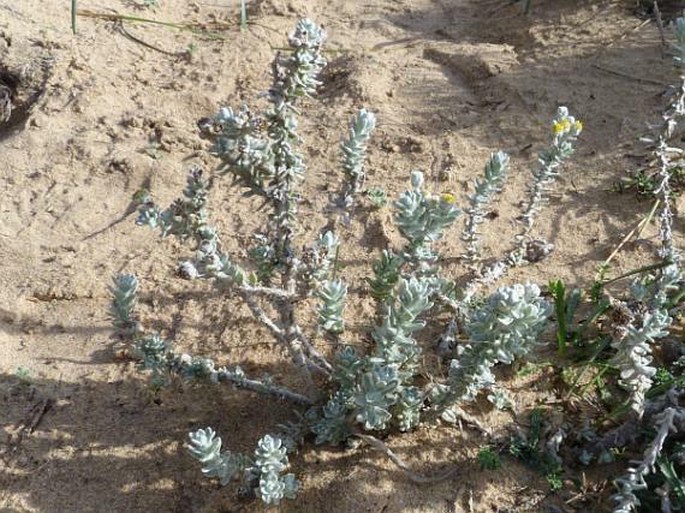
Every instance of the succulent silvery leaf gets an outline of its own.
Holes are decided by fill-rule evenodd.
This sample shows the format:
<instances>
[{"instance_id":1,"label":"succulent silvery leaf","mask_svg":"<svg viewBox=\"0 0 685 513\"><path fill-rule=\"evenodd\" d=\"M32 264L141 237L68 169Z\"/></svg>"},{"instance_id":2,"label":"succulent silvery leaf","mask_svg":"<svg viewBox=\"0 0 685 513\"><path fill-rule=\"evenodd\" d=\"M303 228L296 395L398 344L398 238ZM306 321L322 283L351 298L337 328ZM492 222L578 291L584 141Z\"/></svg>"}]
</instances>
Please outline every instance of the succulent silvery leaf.
<instances>
[{"instance_id":1,"label":"succulent silvery leaf","mask_svg":"<svg viewBox=\"0 0 685 513\"><path fill-rule=\"evenodd\" d=\"M255 463L262 473L276 472L277 473L285 469L288 462L287 451L282 441L279 437L274 437L270 435L265 435L258 443L255 452Z\"/></svg>"},{"instance_id":2,"label":"succulent silvery leaf","mask_svg":"<svg viewBox=\"0 0 685 513\"><path fill-rule=\"evenodd\" d=\"M412 172L412 190L404 192L395 203L395 221L401 234L408 240L408 246L405 250L406 258L419 266L422 262L430 265L437 259L437 255L430 249L430 244L440 238L445 229L451 225L461 212L454 204L454 197L451 193L438 196L427 194L422 190L423 182L423 174L419 172Z\"/></svg>"},{"instance_id":3,"label":"succulent silvery leaf","mask_svg":"<svg viewBox=\"0 0 685 513\"><path fill-rule=\"evenodd\" d=\"M225 485L242 473L250 463L249 458L239 454L233 454L227 451L221 454L222 441L220 437L216 437L215 431L210 428L205 428L189 433L190 444L187 447L190 454L202 464L202 473L208 477L218 477L222 485Z\"/></svg>"},{"instance_id":4,"label":"succulent silvery leaf","mask_svg":"<svg viewBox=\"0 0 685 513\"><path fill-rule=\"evenodd\" d=\"M138 323L135 317L134 312L137 301L138 281L134 275L130 274L123 274L113 277L113 284L109 289L112 295L112 302L110 306L110 316L115 327L125 335L132 335L138 330Z\"/></svg>"},{"instance_id":5,"label":"succulent silvery leaf","mask_svg":"<svg viewBox=\"0 0 685 513\"><path fill-rule=\"evenodd\" d=\"M502 363L511 363L515 357L524 355L531 349L546 326L548 318L551 313L551 305L540 297L540 290L538 286L533 284L517 285L502 287L489 297L484 307L476 310L465 327L471 342L481 342L490 343L493 356Z\"/></svg>"},{"instance_id":6,"label":"succulent silvery leaf","mask_svg":"<svg viewBox=\"0 0 685 513\"><path fill-rule=\"evenodd\" d=\"M249 249L248 253L255 265L257 278L260 283L269 283L278 264L277 253L274 243L266 236L262 234L254 234L253 238L255 245Z\"/></svg>"},{"instance_id":7,"label":"succulent silvery leaf","mask_svg":"<svg viewBox=\"0 0 685 513\"><path fill-rule=\"evenodd\" d=\"M424 399L423 393L416 387L407 387L402 390L396 407L397 411L396 415L397 417L400 431L408 431L414 429L419 425L421 408L423 407Z\"/></svg>"},{"instance_id":8,"label":"succulent silvery leaf","mask_svg":"<svg viewBox=\"0 0 685 513\"><path fill-rule=\"evenodd\" d=\"M285 485L280 478L277 473L273 472L274 473L265 473L260 476L259 483L259 493L260 497L264 503L277 505L285 496Z\"/></svg>"},{"instance_id":9,"label":"succulent silvery leaf","mask_svg":"<svg viewBox=\"0 0 685 513\"><path fill-rule=\"evenodd\" d=\"M300 19L297 24L294 33L290 36L289 43L293 50L292 55L277 60L275 82L271 89L272 101L277 109L281 108L283 104L287 105L292 104L299 98L313 95L320 83L317 78L320 72L326 64L326 61L321 53L321 48L326 37L325 32L312 21L308 19ZM283 127L287 130L295 129L292 125Z\"/></svg>"},{"instance_id":10,"label":"succulent silvery leaf","mask_svg":"<svg viewBox=\"0 0 685 513\"><path fill-rule=\"evenodd\" d=\"M265 435L258 443L255 455L253 471L257 472L259 476L259 484L258 489L260 497L266 504L278 504L283 497L294 498L299 485L292 473L282 477L280 474L288 465L287 450L281 438L269 435Z\"/></svg>"},{"instance_id":11,"label":"succulent silvery leaf","mask_svg":"<svg viewBox=\"0 0 685 513\"><path fill-rule=\"evenodd\" d=\"M314 287L319 282L325 281L329 279L333 273L337 253L340 243L339 237L332 231L328 230L324 234L320 235L314 244L304 250L301 258L302 264L299 271L303 281L310 287Z\"/></svg>"},{"instance_id":12,"label":"succulent silvery leaf","mask_svg":"<svg viewBox=\"0 0 685 513\"><path fill-rule=\"evenodd\" d=\"M210 128L206 132L207 136L215 142L211 152L222 160L221 173L231 173L236 181L253 193L267 195L266 185L275 175L272 151L268 140L261 131L261 119L253 115L249 109L244 105L237 112L229 107L221 108L215 117Z\"/></svg>"},{"instance_id":13,"label":"succulent silvery leaf","mask_svg":"<svg viewBox=\"0 0 685 513\"><path fill-rule=\"evenodd\" d=\"M645 394L652 386L653 378L658 370L652 364L652 352L651 343L656 339L666 336L672 320L666 309L655 309L644 313L638 325L631 323L623 327L623 335L613 341L612 346L618 350L612 361L620 370L620 384L631 392L630 402L631 408L641 416L644 410Z\"/></svg>"},{"instance_id":14,"label":"succulent silvery leaf","mask_svg":"<svg viewBox=\"0 0 685 513\"><path fill-rule=\"evenodd\" d=\"M344 389L351 389L364 366L364 361L352 346L344 346L336 355L334 366L334 379Z\"/></svg>"},{"instance_id":15,"label":"succulent silvery leaf","mask_svg":"<svg viewBox=\"0 0 685 513\"><path fill-rule=\"evenodd\" d=\"M342 143L341 148L343 156L342 165L345 176L345 180L342 191L338 200L338 206L345 208L351 207L354 202L354 197L362 188L365 177L363 166L366 155L366 147L369 139L375 127L376 119L373 113L362 108L355 116L351 123L349 137Z\"/></svg>"},{"instance_id":16,"label":"succulent silvery leaf","mask_svg":"<svg viewBox=\"0 0 685 513\"><path fill-rule=\"evenodd\" d=\"M534 348L541 333L546 327L552 306L540 296L540 288L533 284L517 285L501 287L486 300L485 304L477 308L471 315L465 327L470 340L467 344L460 347L458 357L451 361L448 379L449 385L438 394L437 402L448 405L459 400L473 400L481 389L494 386L495 378L491 370L497 363L512 363L515 358L523 357Z\"/></svg>"},{"instance_id":17,"label":"succulent silvery leaf","mask_svg":"<svg viewBox=\"0 0 685 513\"><path fill-rule=\"evenodd\" d=\"M418 192L422 189L424 182L424 176L422 172L418 171L413 171L410 176L411 185L414 190Z\"/></svg>"},{"instance_id":18,"label":"succulent silvery leaf","mask_svg":"<svg viewBox=\"0 0 685 513\"><path fill-rule=\"evenodd\" d=\"M432 298L434 291L434 281L429 279L419 279L413 277L401 280L398 291L395 295L394 301L386 305L386 311L382 324L373 330L372 336L376 344L377 355L389 363L395 364L404 370L410 370L416 363L416 358L420 352L420 348L412 337L412 333L424 327L424 322L417 318L433 305Z\"/></svg>"},{"instance_id":19,"label":"succulent silvery leaf","mask_svg":"<svg viewBox=\"0 0 685 513\"><path fill-rule=\"evenodd\" d=\"M166 385L169 380L168 373L169 361L169 344L165 341L157 334L153 333L145 336L136 343L135 348L135 352L138 356L140 361L140 365L143 369L152 371L152 380L153 386L158 387Z\"/></svg>"},{"instance_id":20,"label":"succulent silvery leaf","mask_svg":"<svg viewBox=\"0 0 685 513\"><path fill-rule=\"evenodd\" d=\"M197 230L204 226L207 221L206 205L209 188L208 182L203 179L203 173L200 168L194 167L189 172L186 187L183 192L184 198L177 199L166 210L162 211L147 197L139 208L139 216L136 224L147 225L153 228L159 227L163 236L172 235L184 240L195 237Z\"/></svg>"},{"instance_id":21,"label":"succulent silvery leaf","mask_svg":"<svg viewBox=\"0 0 685 513\"><path fill-rule=\"evenodd\" d=\"M336 334L341 333L344 329L344 321L342 316L345 305L347 293L347 286L340 280L324 281L316 293L320 301L318 312L318 321L321 328L330 333Z\"/></svg>"},{"instance_id":22,"label":"succulent silvery leaf","mask_svg":"<svg viewBox=\"0 0 685 513\"><path fill-rule=\"evenodd\" d=\"M394 254L391 250L384 249L380 259L373 263L374 277L367 280L371 289L371 294L373 298L380 302L386 301L390 296L393 289L400 279L400 270L404 262L403 258Z\"/></svg>"},{"instance_id":23,"label":"succulent silvery leaf","mask_svg":"<svg viewBox=\"0 0 685 513\"><path fill-rule=\"evenodd\" d=\"M354 401L356 408L356 419L368 430L383 430L392 416L390 409L397 401L401 386L398 371L394 367L376 363L371 369L362 376L354 396Z\"/></svg>"},{"instance_id":24,"label":"succulent silvery leaf","mask_svg":"<svg viewBox=\"0 0 685 513\"><path fill-rule=\"evenodd\" d=\"M487 206L491 201L494 195L502 191L503 184L506 179L509 163L509 156L505 153L500 151L492 154L485 168L483 178L476 179L474 194L469 196L469 206L466 210L468 216L462 237L467 244L467 259L473 263L480 258L479 249L479 238L478 226L484 222L487 214Z\"/></svg>"},{"instance_id":25,"label":"succulent silvery leaf","mask_svg":"<svg viewBox=\"0 0 685 513\"><path fill-rule=\"evenodd\" d=\"M345 392L338 390L322 409L322 415L319 419L312 427L312 432L316 435L315 444L329 443L335 445L345 442L352 435L351 426L348 417L351 408L350 401Z\"/></svg>"},{"instance_id":26,"label":"succulent silvery leaf","mask_svg":"<svg viewBox=\"0 0 685 513\"><path fill-rule=\"evenodd\" d=\"M492 403L497 410L513 409L514 403L510 396L503 389L496 388L489 394L487 396L488 401Z\"/></svg>"},{"instance_id":27,"label":"succulent silvery leaf","mask_svg":"<svg viewBox=\"0 0 685 513\"><path fill-rule=\"evenodd\" d=\"M523 255L528 236L532 228L536 216L540 211L547 200L547 194L551 186L559 175L559 167L574 152L574 145L583 128L583 123L570 115L568 109L562 106L558 110L556 115L552 122L552 142L548 148L540 152L538 156L539 167L533 172L533 181L529 188L526 208L520 218L524 229L517 235L518 249L510 256L517 264L523 261Z\"/></svg>"}]
</instances>

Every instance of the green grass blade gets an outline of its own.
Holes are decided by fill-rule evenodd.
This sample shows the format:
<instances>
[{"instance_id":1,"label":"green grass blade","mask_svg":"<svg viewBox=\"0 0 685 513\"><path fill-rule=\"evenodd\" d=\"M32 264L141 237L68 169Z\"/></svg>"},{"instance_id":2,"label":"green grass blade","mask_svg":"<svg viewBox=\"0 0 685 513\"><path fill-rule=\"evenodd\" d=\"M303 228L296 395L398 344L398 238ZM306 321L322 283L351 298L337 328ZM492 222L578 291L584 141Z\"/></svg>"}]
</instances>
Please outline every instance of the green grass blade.
<instances>
[{"instance_id":1,"label":"green grass blade","mask_svg":"<svg viewBox=\"0 0 685 513\"><path fill-rule=\"evenodd\" d=\"M240 0L240 26L241 30L245 30L247 27L247 17L246 4L246 0Z\"/></svg>"},{"instance_id":2,"label":"green grass blade","mask_svg":"<svg viewBox=\"0 0 685 513\"><path fill-rule=\"evenodd\" d=\"M72 34L76 34L77 30L76 27L77 5L77 0L71 0L71 22Z\"/></svg>"}]
</instances>

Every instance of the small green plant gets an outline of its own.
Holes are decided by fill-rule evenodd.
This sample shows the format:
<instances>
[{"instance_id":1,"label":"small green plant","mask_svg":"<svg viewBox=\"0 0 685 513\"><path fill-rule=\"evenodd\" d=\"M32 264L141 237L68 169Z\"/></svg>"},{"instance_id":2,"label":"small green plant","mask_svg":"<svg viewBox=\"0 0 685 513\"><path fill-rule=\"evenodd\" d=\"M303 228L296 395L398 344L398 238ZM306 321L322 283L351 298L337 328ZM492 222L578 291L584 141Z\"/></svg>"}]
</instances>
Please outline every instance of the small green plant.
<instances>
[{"instance_id":1,"label":"small green plant","mask_svg":"<svg viewBox=\"0 0 685 513\"><path fill-rule=\"evenodd\" d=\"M367 197L373 206L377 208L381 208L387 204L387 193L383 189L376 187L370 187L366 192Z\"/></svg>"},{"instance_id":2,"label":"small green plant","mask_svg":"<svg viewBox=\"0 0 685 513\"><path fill-rule=\"evenodd\" d=\"M560 491L563 487L563 481L559 473L555 472L552 472L545 475L546 479L551 491Z\"/></svg>"},{"instance_id":3,"label":"small green plant","mask_svg":"<svg viewBox=\"0 0 685 513\"><path fill-rule=\"evenodd\" d=\"M198 51L198 46L196 43L192 42L187 45L187 46L185 50L185 56L188 61L188 62L192 62L196 55Z\"/></svg>"},{"instance_id":4,"label":"small green plant","mask_svg":"<svg viewBox=\"0 0 685 513\"><path fill-rule=\"evenodd\" d=\"M633 173L630 177L624 178L614 183L612 189L617 192L622 193L633 191L643 197L651 198L659 187L658 172L653 170L639 169ZM680 194L685 188L685 168L679 165L671 170L672 176L672 184L674 196Z\"/></svg>"},{"instance_id":5,"label":"small green plant","mask_svg":"<svg viewBox=\"0 0 685 513\"><path fill-rule=\"evenodd\" d=\"M558 454L558 448L564 436L563 431L559 430L551 437L547 441L543 440L543 418L541 409L535 407L530 414L530 426L527 434L522 434L512 438L509 445L509 453L544 476L553 492L562 488L561 472L562 474L561 459Z\"/></svg>"},{"instance_id":6,"label":"small green plant","mask_svg":"<svg viewBox=\"0 0 685 513\"><path fill-rule=\"evenodd\" d=\"M548 287L553 298L556 317L558 326L557 333L557 342L558 352L560 356L566 355L567 347L567 343L570 339L573 343L576 333L571 330L575 314L581 301L581 291L578 289L574 289L567 294L565 285L560 279L549 283Z\"/></svg>"},{"instance_id":7,"label":"small green plant","mask_svg":"<svg viewBox=\"0 0 685 513\"><path fill-rule=\"evenodd\" d=\"M478 451L477 459L480 466L482 470L497 470L502 467L502 463L501 459L497 453L493 451L491 447L485 447Z\"/></svg>"},{"instance_id":8,"label":"small green plant","mask_svg":"<svg viewBox=\"0 0 685 513\"><path fill-rule=\"evenodd\" d=\"M160 151L161 145L159 141L153 138L151 138L148 142L145 148L145 152L151 159L155 160L159 160L161 157Z\"/></svg>"}]
</instances>

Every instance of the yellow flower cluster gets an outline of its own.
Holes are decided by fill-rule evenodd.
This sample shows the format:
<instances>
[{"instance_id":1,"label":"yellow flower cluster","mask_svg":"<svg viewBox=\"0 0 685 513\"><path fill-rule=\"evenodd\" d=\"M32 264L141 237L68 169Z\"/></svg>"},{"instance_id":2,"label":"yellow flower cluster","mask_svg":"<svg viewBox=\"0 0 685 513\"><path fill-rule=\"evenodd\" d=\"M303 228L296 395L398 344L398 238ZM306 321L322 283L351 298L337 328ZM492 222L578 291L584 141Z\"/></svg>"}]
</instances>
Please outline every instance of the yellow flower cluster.
<instances>
[{"instance_id":1,"label":"yellow flower cluster","mask_svg":"<svg viewBox=\"0 0 685 513\"><path fill-rule=\"evenodd\" d=\"M445 192L441 194L440 199L445 203L450 205L454 205L455 204L457 200L456 195L450 192Z\"/></svg>"},{"instance_id":2,"label":"yellow flower cluster","mask_svg":"<svg viewBox=\"0 0 685 513\"><path fill-rule=\"evenodd\" d=\"M555 135L568 132L573 128L576 133L580 133L583 128L583 124L581 120L576 120L572 123L567 117L561 120L554 123L552 128Z\"/></svg>"},{"instance_id":3,"label":"yellow flower cluster","mask_svg":"<svg viewBox=\"0 0 685 513\"><path fill-rule=\"evenodd\" d=\"M563 119L559 121L558 121L553 124L553 130L554 134L558 134L563 133L569 131L571 127L571 122L567 119Z\"/></svg>"}]
</instances>

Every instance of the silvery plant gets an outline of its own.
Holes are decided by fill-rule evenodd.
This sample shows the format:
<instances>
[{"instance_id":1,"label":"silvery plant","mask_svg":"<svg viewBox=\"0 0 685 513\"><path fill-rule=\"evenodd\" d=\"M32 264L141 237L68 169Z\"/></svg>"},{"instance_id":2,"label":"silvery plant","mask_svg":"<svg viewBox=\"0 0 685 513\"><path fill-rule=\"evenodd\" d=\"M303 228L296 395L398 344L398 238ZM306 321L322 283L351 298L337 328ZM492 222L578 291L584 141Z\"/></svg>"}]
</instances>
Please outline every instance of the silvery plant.
<instances>
[{"instance_id":1,"label":"silvery plant","mask_svg":"<svg viewBox=\"0 0 685 513\"><path fill-rule=\"evenodd\" d=\"M680 168L683 149L677 146L677 130L685 115L685 77L681 74L678 84L672 87L670 100L662 114L660 122L654 125L654 136L642 139L653 146L657 164L656 186L653 192L659 206L659 222L660 244L657 255L661 261L656 270L632 282L629 297L624 300L613 300L612 305L620 314L621 322L615 326L611 344L615 352L612 362L620 372L620 383L629 393L629 404L633 416L657 430L657 435L644 451L644 458L630 467L626 474L616 479L615 513L637 512L641 502L636 494L648 489L645 479L655 469L657 460L666 458L662 453L666 439L674 434L683 435L685 414L676 400L646 418L645 411L651 406L646 394L652 386L657 372L653 359L653 352L659 341L668 335L673 321L673 297L685 289L685 277L682 271L682 256L674 244L672 227L674 218L672 207L673 195L671 184L673 173ZM682 70L685 53L685 19L677 18L674 27L675 43L671 45L675 64ZM661 492L662 511L671 512L668 485ZM666 396L680 395L675 385Z\"/></svg>"},{"instance_id":2,"label":"silvery plant","mask_svg":"<svg viewBox=\"0 0 685 513\"><path fill-rule=\"evenodd\" d=\"M300 412L296 421L261 437L253 454L233 453L210 426L189 434L188 451L200 464L204 474L225 484L240 479L251 494L272 505L295 496L300 484L288 468L288 453L311 435L316 444L385 446L376 436L412 430L424 421L454 423L462 413L461 407L483 391L504 405L502 390L496 388L494 366L529 356L541 342L552 310L536 284L501 285L490 294L475 294L489 272L480 265L480 228L487 218L488 206L504 186L510 159L504 152L494 152L462 211L453 193L431 193L420 170L410 174L410 187L393 202L394 220L403 241L399 247L384 249L373 265L367 291L377 304L370 348L355 347L345 342L345 319L348 285L336 274L338 257L345 245L335 227L348 223L362 197L365 180L366 150L376 124L376 115L363 108L355 114L341 146L342 185L329 201L330 220L317 238L308 242L298 240L298 216L301 206L301 184L306 176L297 119L306 99L315 94L325 62L322 52L325 32L309 19L300 20L289 40L290 50L275 58L267 108L260 112L244 106L221 108L214 117L202 119L199 127L219 165L209 178L200 168L191 169L182 197L166 208L159 207L148 193L141 201L137 223L158 230L163 237L176 237L191 248L190 255L179 263L178 274L188 280L209 280L240 298L286 354L303 381L298 389L279 384L275 378L250 375L238 366L176 351L171 341L144 330L135 313L138 280L132 275L116 276L112 285L111 315L118 333L131 342L131 350L159 387L176 379L246 390L295 405ZM207 211L208 191L225 176L248 195L260 197L267 215L263 229L254 234L245 260L228 253ZM583 126L562 106L551 123L552 145L540 154L538 170L533 174L521 230L504 266L521 265L534 217L544 205L546 195ZM438 243L460 218L464 220L465 263L476 270L471 284L461 291L441 273ZM426 378L422 358L430 346L420 337L428 316L445 309L454 315L448 329L451 343L441 345L441 353L448 361L447 379ZM298 310L314 302L316 326L300 325Z\"/></svg>"}]
</instances>

